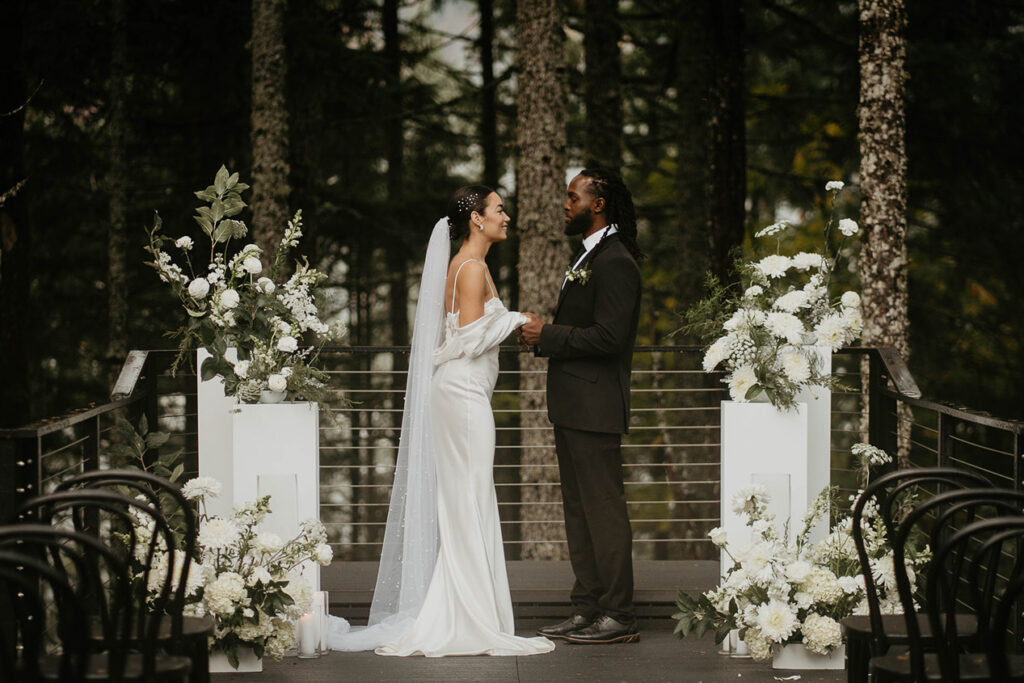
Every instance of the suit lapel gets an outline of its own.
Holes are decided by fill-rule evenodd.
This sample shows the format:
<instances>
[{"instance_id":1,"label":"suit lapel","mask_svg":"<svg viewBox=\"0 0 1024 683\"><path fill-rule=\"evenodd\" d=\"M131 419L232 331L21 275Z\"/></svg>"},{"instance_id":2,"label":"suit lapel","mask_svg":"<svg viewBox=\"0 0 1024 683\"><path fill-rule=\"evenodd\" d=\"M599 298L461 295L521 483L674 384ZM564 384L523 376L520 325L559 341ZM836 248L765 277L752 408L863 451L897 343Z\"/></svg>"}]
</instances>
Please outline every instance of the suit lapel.
<instances>
[{"instance_id":1,"label":"suit lapel","mask_svg":"<svg viewBox=\"0 0 1024 683\"><path fill-rule=\"evenodd\" d=\"M612 235L608 235L601 240L584 258L577 269L582 269L586 267L591 263L598 253L608 246L613 239L618 240L617 233L613 233ZM554 315L556 318L566 297L572 287L582 285L575 285L571 282L567 282L564 287L561 288Z\"/></svg>"}]
</instances>

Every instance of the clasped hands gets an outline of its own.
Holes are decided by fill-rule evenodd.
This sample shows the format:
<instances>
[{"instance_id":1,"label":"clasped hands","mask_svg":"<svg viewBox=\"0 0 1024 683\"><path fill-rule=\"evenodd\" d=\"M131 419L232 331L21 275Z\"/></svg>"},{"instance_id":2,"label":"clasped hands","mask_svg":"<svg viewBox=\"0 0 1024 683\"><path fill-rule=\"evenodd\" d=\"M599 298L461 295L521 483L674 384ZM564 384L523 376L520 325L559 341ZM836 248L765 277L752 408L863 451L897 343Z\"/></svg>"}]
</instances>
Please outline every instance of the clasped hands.
<instances>
[{"instance_id":1,"label":"clasped hands","mask_svg":"<svg viewBox=\"0 0 1024 683\"><path fill-rule=\"evenodd\" d=\"M540 343L541 335L541 331L545 323L540 317L528 312L522 312L529 320L516 330L516 334L519 340L520 347L525 350Z\"/></svg>"}]
</instances>

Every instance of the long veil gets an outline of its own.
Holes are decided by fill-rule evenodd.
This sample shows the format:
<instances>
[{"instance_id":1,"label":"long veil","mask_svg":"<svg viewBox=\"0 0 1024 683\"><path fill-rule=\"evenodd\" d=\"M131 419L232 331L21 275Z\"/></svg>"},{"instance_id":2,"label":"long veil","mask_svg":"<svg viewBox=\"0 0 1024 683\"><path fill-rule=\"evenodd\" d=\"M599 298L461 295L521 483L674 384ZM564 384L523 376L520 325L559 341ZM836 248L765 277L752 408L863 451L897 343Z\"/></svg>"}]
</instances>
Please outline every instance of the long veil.
<instances>
[{"instance_id":1,"label":"long veil","mask_svg":"<svg viewBox=\"0 0 1024 683\"><path fill-rule=\"evenodd\" d=\"M430 417L430 386L434 368L433 352L442 342L444 311L444 291L450 252L450 243L447 217L435 223L428 246L422 274L411 345L405 400L394 479L377 579L367 628L350 628L347 620L332 616L328 642L331 649L351 651L369 650L397 638L413 623L424 601L436 561L438 537L436 481Z\"/></svg>"}]
</instances>

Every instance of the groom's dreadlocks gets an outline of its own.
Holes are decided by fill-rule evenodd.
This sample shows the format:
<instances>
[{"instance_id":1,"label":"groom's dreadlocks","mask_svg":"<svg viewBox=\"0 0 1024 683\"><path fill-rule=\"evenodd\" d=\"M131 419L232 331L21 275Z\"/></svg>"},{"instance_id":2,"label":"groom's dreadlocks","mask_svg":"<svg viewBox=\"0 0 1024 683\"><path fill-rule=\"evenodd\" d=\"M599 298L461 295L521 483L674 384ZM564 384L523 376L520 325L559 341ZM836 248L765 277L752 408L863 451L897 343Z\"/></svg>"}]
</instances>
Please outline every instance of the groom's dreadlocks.
<instances>
[{"instance_id":1,"label":"groom's dreadlocks","mask_svg":"<svg viewBox=\"0 0 1024 683\"><path fill-rule=\"evenodd\" d=\"M629 252L639 261L645 257L637 245L637 229L635 212L631 194L621 177L613 170L601 166L583 170L578 174L591 179L591 189L595 196L604 198L609 223L617 225L617 233Z\"/></svg>"}]
</instances>

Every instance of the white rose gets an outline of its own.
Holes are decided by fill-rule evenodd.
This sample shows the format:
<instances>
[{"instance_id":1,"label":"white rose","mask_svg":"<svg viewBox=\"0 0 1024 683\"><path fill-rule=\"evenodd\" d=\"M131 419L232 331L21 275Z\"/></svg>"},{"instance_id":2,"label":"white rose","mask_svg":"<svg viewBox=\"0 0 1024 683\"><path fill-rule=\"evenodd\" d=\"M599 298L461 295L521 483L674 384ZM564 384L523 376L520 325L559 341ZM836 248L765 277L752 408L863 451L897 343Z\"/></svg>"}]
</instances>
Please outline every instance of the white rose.
<instances>
[{"instance_id":1,"label":"white rose","mask_svg":"<svg viewBox=\"0 0 1024 683\"><path fill-rule=\"evenodd\" d=\"M333 550L328 544L318 544L315 550L315 558L318 564L322 566L328 566L331 562L333 558Z\"/></svg>"},{"instance_id":2,"label":"white rose","mask_svg":"<svg viewBox=\"0 0 1024 683\"><path fill-rule=\"evenodd\" d=\"M251 274L259 274L262 270L262 264L260 260L252 255L243 259L242 266L245 271Z\"/></svg>"},{"instance_id":3,"label":"white rose","mask_svg":"<svg viewBox=\"0 0 1024 683\"><path fill-rule=\"evenodd\" d=\"M222 307L226 309L232 309L238 306L240 299L239 294L233 289L225 289L220 296L220 302Z\"/></svg>"},{"instance_id":4,"label":"white rose","mask_svg":"<svg viewBox=\"0 0 1024 683\"><path fill-rule=\"evenodd\" d=\"M197 278L191 282L188 287L188 291L191 296L197 300L205 298L209 292L210 288L209 282L203 278Z\"/></svg>"},{"instance_id":5,"label":"white rose","mask_svg":"<svg viewBox=\"0 0 1024 683\"><path fill-rule=\"evenodd\" d=\"M275 291L276 287L273 281L266 277L261 277L257 282L257 287L262 290L266 294L271 294Z\"/></svg>"},{"instance_id":6,"label":"white rose","mask_svg":"<svg viewBox=\"0 0 1024 683\"><path fill-rule=\"evenodd\" d=\"M708 535L715 546L722 547L727 543L727 534L726 530L720 527L716 527L709 532Z\"/></svg>"},{"instance_id":7,"label":"white rose","mask_svg":"<svg viewBox=\"0 0 1024 683\"><path fill-rule=\"evenodd\" d=\"M849 237L855 234L859 231L859 227L857 223L851 219L846 218L839 220L838 227L839 231L845 236Z\"/></svg>"},{"instance_id":8,"label":"white rose","mask_svg":"<svg viewBox=\"0 0 1024 683\"><path fill-rule=\"evenodd\" d=\"M175 246L185 251L191 250L193 243L192 239L188 236L184 236L179 238L175 241Z\"/></svg>"},{"instance_id":9,"label":"white rose","mask_svg":"<svg viewBox=\"0 0 1024 683\"><path fill-rule=\"evenodd\" d=\"M273 374L268 377L267 383L268 387L271 391L280 392L287 390L287 380L282 374Z\"/></svg>"},{"instance_id":10,"label":"white rose","mask_svg":"<svg viewBox=\"0 0 1024 683\"><path fill-rule=\"evenodd\" d=\"M281 549L284 545L282 539L277 534L270 532L262 532L255 538L255 545L258 550L264 553L274 553Z\"/></svg>"},{"instance_id":11,"label":"white rose","mask_svg":"<svg viewBox=\"0 0 1024 683\"><path fill-rule=\"evenodd\" d=\"M298 346L297 339L289 335L283 337L277 342L277 350L287 353L291 353L297 350Z\"/></svg>"}]
</instances>

